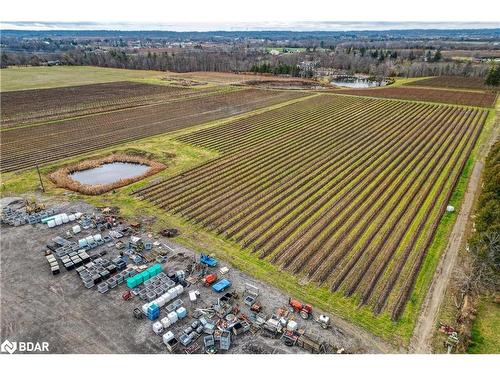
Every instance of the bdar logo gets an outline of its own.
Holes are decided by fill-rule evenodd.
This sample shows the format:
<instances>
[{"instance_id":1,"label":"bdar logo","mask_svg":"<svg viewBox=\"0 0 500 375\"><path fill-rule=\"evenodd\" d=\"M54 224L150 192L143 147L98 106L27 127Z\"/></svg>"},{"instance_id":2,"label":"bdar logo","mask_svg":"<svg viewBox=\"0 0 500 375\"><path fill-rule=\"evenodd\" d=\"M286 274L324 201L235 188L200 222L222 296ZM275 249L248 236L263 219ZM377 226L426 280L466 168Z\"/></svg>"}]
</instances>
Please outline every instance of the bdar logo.
<instances>
[{"instance_id":1,"label":"bdar logo","mask_svg":"<svg viewBox=\"0 0 500 375\"><path fill-rule=\"evenodd\" d=\"M1 344L0 348L1 352L7 352L11 354L12 354L16 351L17 347L17 343L15 342L11 342L7 339Z\"/></svg>"}]
</instances>

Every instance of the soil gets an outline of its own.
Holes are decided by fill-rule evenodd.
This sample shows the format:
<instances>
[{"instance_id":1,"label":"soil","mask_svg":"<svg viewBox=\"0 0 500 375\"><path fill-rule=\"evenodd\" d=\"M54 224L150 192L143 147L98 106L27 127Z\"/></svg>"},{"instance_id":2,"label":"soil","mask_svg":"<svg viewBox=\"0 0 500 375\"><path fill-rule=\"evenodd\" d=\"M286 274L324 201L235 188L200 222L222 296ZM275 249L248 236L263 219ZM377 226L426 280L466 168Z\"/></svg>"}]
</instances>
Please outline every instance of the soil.
<instances>
[{"instance_id":1,"label":"soil","mask_svg":"<svg viewBox=\"0 0 500 375\"><path fill-rule=\"evenodd\" d=\"M69 117L102 112L113 109L123 108L150 103L156 99L166 100L171 98L196 92L178 87L130 82L115 82L46 89L25 90L0 93L2 104L1 110L2 124L3 128L20 123L24 124L32 122L54 120Z\"/></svg>"},{"instance_id":2,"label":"soil","mask_svg":"<svg viewBox=\"0 0 500 375\"><path fill-rule=\"evenodd\" d=\"M247 89L241 91L220 93L200 98L188 98L178 101L127 109L29 127L17 128L3 132L0 141L2 156L0 163L0 170L4 172L28 168L95 150L125 142L174 131L222 118L269 106L300 97L307 94L296 92Z\"/></svg>"},{"instance_id":3,"label":"soil","mask_svg":"<svg viewBox=\"0 0 500 375\"><path fill-rule=\"evenodd\" d=\"M495 104L497 94L493 92L458 91L438 89L401 87L382 87L384 88L366 89L346 89L338 90L337 93L354 95L394 99L412 100L444 103L451 104L486 107L491 107Z\"/></svg>"}]
</instances>

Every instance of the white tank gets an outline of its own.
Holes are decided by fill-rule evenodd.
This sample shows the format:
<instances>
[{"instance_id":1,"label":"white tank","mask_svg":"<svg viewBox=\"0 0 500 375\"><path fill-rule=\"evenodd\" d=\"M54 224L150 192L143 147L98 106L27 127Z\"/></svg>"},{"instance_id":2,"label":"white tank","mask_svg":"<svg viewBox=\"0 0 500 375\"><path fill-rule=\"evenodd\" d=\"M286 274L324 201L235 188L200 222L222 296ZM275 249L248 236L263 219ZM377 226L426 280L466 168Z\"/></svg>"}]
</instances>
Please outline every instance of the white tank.
<instances>
[{"instance_id":1,"label":"white tank","mask_svg":"<svg viewBox=\"0 0 500 375\"><path fill-rule=\"evenodd\" d=\"M296 321L290 320L287 325L287 329L293 331L297 330L298 324Z\"/></svg>"},{"instance_id":2,"label":"white tank","mask_svg":"<svg viewBox=\"0 0 500 375\"><path fill-rule=\"evenodd\" d=\"M168 293L170 293L172 299L177 297L178 295L177 289L175 287L170 289L169 288Z\"/></svg>"},{"instance_id":3,"label":"white tank","mask_svg":"<svg viewBox=\"0 0 500 375\"><path fill-rule=\"evenodd\" d=\"M83 215L82 214L81 212L77 212L76 214L75 212L75 218L77 219L81 219L79 218Z\"/></svg>"},{"instance_id":4,"label":"white tank","mask_svg":"<svg viewBox=\"0 0 500 375\"><path fill-rule=\"evenodd\" d=\"M76 234L81 232L81 227L78 225L74 225L72 228L73 233Z\"/></svg>"},{"instance_id":5,"label":"white tank","mask_svg":"<svg viewBox=\"0 0 500 375\"><path fill-rule=\"evenodd\" d=\"M167 318L169 317L163 317L165 318L161 319L161 323L165 329L169 327L170 327L171 323L169 319Z\"/></svg>"},{"instance_id":6,"label":"white tank","mask_svg":"<svg viewBox=\"0 0 500 375\"><path fill-rule=\"evenodd\" d=\"M61 217L56 217L55 220L55 225L57 226L62 225L63 222Z\"/></svg>"},{"instance_id":7,"label":"white tank","mask_svg":"<svg viewBox=\"0 0 500 375\"><path fill-rule=\"evenodd\" d=\"M74 214L70 214L69 216L68 214L69 221L75 221L76 219L75 215Z\"/></svg>"},{"instance_id":8,"label":"white tank","mask_svg":"<svg viewBox=\"0 0 500 375\"><path fill-rule=\"evenodd\" d=\"M61 218L63 222L63 223L67 223L69 222L69 218L67 214L63 213L65 214L61 214Z\"/></svg>"},{"instance_id":9,"label":"white tank","mask_svg":"<svg viewBox=\"0 0 500 375\"><path fill-rule=\"evenodd\" d=\"M154 301L159 307L163 307L165 305L166 301L164 297L162 296L158 298Z\"/></svg>"},{"instance_id":10,"label":"white tank","mask_svg":"<svg viewBox=\"0 0 500 375\"><path fill-rule=\"evenodd\" d=\"M148 309L150 305L150 303L147 303L142 306L142 311L143 311L145 315L147 315Z\"/></svg>"},{"instance_id":11,"label":"white tank","mask_svg":"<svg viewBox=\"0 0 500 375\"><path fill-rule=\"evenodd\" d=\"M177 296L182 294L184 290L184 287L181 285L177 285L175 288L177 292Z\"/></svg>"},{"instance_id":12,"label":"white tank","mask_svg":"<svg viewBox=\"0 0 500 375\"><path fill-rule=\"evenodd\" d=\"M51 228L55 227L56 225L55 220L49 220L47 223L48 227Z\"/></svg>"},{"instance_id":13,"label":"white tank","mask_svg":"<svg viewBox=\"0 0 500 375\"><path fill-rule=\"evenodd\" d=\"M173 335L172 331L169 331L163 335L163 341L166 346L168 342L173 338L174 338L174 333Z\"/></svg>"},{"instance_id":14,"label":"white tank","mask_svg":"<svg viewBox=\"0 0 500 375\"><path fill-rule=\"evenodd\" d=\"M103 239L102 238L101 234L97 234L93 236L93 238L95 241L99 241Z\"/></svg>"},{"instance_id":15,"label":"white tank","mask_svg":"<svg viewBox=\"0 0 500 375\"><path fill-rule=\"evenodd\" d=\"M161 322L157 321L158 322L154 322L152 326L154 332L158 335L159 335L163 332L164 328Z\"/></svg>"},{"instance_id":16,"label":"white tank","mask_svg":"<svg viewBox=\"0 0 500 375\"><path fill-rule=\"evenodd\" d=\"M167 316L169 320L171 323L172 324L176 323L178 321L178 317L176 312L174 311L172 312L170 312Z\"/></svg>"},{"instance_id":17,"label":"white tank","mask_svg":"<svg viewBox=\"0 0 500 375\"><path fill-rule=\"evenodd\" d=\"M163 296L165 299L165 301L166 303L172 300L173 298L170 292L166 292L168 293L163 294Z\"/></svg>"}]
</instances>

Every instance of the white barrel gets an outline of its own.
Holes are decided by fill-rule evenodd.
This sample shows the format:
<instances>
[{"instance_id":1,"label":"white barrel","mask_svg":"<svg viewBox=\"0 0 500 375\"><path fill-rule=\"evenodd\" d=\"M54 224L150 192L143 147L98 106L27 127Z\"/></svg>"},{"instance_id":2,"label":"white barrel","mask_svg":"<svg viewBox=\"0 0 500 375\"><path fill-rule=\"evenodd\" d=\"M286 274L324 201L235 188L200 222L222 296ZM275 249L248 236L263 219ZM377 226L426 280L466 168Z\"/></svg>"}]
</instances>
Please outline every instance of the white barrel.
<instances>
[{"instance_id":1,"label":"white barrel","mask_svg":"<svg viewBox=\"0 0 500 375\"><path fill-rule=\"evenodd\" d=\"M169 331L163 335L163 341L166 346L168 342L173 338L174 338L174 333L173 335L172 331Z\"/></svg>"},{"instance_id":2,"label":"white barrel","mask_svg":"<svg viewBox=\"0 0 500 375\"><path fill-rule=\"evenodd\" d=\"M61 218L63 223L67 223L69 222L69 218L67 214L63 213L65 214L61 214Z\"/></svg>"},{"instance_id":3,"label":"white barrel","mask_svg":"<svg viewBox=\"0 0 500 375\"><path fill-rule=\"evenodd\" d=\"M55 220L49 220L47 223L48 227L51 228L55 227L56 225Z\"/></svg>"},{"instance_id":4,"label":"white barrel","mask_svg":"<svg viewBox=\"0 0 500 375\"><path fill-rule=\"evenodd\" d=\"M167 318L169 317L163 317L165 318L161 319L161 323L163 326L165 330L167 328L170 327L171 323L169 319Z\"/></svg>"},{"instance_id":5,"label":"white barrel","mask_svg":"<svg viewBox=\"0 0 500 375\"><path fill-rule=\"evenodd\" d=\"M70 221L75 221L76 219L75 215L73 214L72 214L68 215L69 222Z\"/></svg>"},{"instance_id":6,"label":"white barrel","mask_svg":"<svg viewBox=\"0 0 500 375\"><path fill-rule=\"evenodd\" d=\"M153 331L158 335L159 335L163 332L164 328L161 322L157 321L152 324Z\"/></svg>"},{"instance_id":7,"label":"white barrel","mask_svg":"<svg viewBox=\"0 0 500 375\"><path fill-rule=\"evenodd\" d=\"M170 312L167 316L169 320L171 323L172 324L176 323L178 321L178 317L176 312L174 311L172 312Z\"/></svg>"}]
</instances>

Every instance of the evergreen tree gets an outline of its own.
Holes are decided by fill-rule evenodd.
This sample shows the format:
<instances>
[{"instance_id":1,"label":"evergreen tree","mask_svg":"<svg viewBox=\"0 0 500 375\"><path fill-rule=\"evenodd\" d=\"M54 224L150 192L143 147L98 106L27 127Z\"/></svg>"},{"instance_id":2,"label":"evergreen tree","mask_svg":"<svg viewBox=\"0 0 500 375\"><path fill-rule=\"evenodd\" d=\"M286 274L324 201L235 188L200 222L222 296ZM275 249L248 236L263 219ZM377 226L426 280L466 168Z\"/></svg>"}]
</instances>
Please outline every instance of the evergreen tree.
<instances>
[{"instance_id":1,"label":"evergreen tree","mask_svg":"<svg viewBox=\"0 0 500 375\"><path fill-rule=\"evenodd\" d=\"M490 69L486 78L485 83L486 85L493 86L498 86L500 83L500 65L495 65L490 68Z\"/></svg>"}]
</instances>

